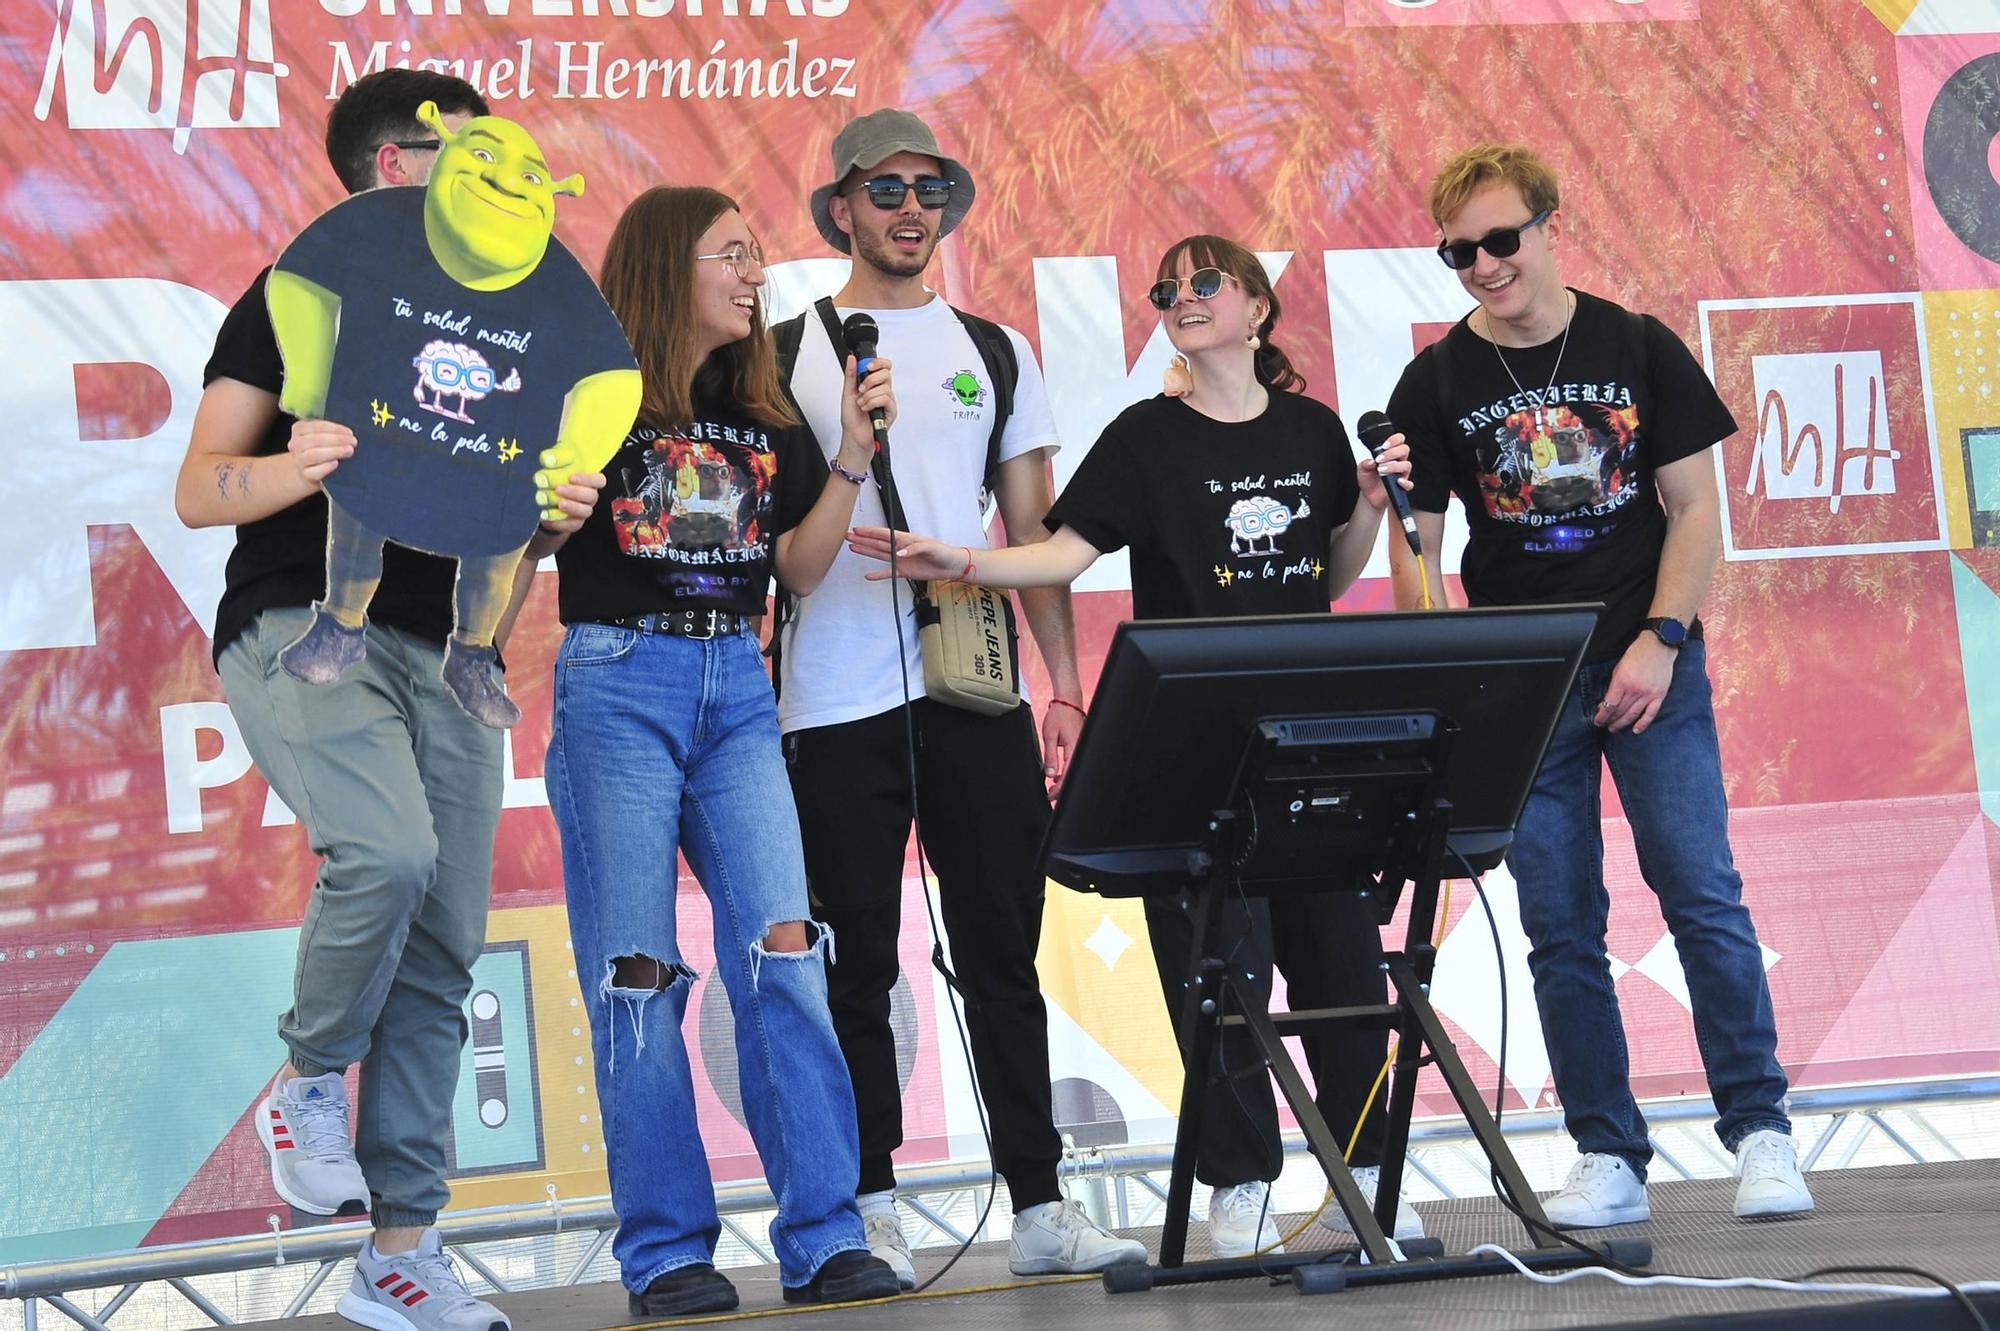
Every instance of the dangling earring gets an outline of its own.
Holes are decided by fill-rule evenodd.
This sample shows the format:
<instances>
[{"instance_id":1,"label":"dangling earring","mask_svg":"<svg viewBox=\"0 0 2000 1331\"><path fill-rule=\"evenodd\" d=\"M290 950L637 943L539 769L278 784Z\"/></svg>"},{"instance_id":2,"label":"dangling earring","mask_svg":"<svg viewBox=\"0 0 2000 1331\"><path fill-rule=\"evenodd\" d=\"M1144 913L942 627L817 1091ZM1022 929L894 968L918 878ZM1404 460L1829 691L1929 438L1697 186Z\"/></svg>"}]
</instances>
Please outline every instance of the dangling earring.
<instances>
[{"instance_id":1,"label":"dangling earring","mask_svg":"<svg viewBox=\"0 0 2000 1331\"><path fill-rule=\"evenodd\" d=\"M1163 394L1169 398L1189 396L1193 392L1194 384L1190 361L1184 354L1175 353L1163 375Z\"/></svg>"},{"instance_id":2,"label":"dangling earring","mask_svg":"<svg viewBox=\"0 0 2000 1331\"><path fill-rule=\"evenodd\" d=\"M1255 351L1261 348L1261 340L1257 332L1255 323L1251 327L1247 340L1247 343L1250 350Z\"/></svg>"}]
</instances>

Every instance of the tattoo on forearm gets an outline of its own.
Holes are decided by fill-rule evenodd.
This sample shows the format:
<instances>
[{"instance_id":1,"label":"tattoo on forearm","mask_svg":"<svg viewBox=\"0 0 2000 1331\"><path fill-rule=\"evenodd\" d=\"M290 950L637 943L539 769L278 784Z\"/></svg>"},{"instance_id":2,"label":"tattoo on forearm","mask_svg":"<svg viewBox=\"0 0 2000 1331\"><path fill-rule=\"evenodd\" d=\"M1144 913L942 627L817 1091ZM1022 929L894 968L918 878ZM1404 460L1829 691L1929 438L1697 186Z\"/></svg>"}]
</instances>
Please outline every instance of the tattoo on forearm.
<instances>
[{"instance_id":1,"label":"tattoo on forearm","mask_svg":"<svg viewBox=\"0 0 2000 1331\"><path fill-rule=\"evenodd\" d=\"M235 493L239 496L249 496L251 492L251 465L247 461L239 464L227 462L217 465L215 469L215 481L219 498L226 501L230 499L233 479Z\"/></svg>"}]
</instances>

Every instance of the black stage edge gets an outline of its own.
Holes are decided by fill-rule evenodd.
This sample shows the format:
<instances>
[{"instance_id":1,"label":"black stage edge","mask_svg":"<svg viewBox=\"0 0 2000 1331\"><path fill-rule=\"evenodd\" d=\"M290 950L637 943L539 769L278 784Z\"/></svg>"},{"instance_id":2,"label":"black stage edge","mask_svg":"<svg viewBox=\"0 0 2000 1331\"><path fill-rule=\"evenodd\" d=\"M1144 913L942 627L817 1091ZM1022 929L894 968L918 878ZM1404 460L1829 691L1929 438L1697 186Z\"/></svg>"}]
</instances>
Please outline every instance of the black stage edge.
<instances>
[{"instance_id":1,"label":"black stage edge","mask_svg":"<svg viewBox=\"0 0 2000 1331\"><path fill-rule=\"evenodd\" d=\"M1972 1320L1956 1301L1661 1288L1627 1289L1594 1277L1543 1287L1514 1275L1413 1283L1309 1297L1260 1278L1156 1290L1142 1297L1109 1295L1095 1279L1017 1281L1007 1273L1004 1242L976 1246L930 1295L844 1309L798 1310L782 1304L775 1271L767 1266L730 1269L744 1301L740 1312L704 1324L809 1316L814 1331L905 1331L948 1326L953 1331L1040 1331L1086 1324L1093 1331L1207 1330L1322 1331L1330 1325L1366 1326L1369 1331L1521 1331L1525 1328L1816 1328L1972 1330ZM1733 1181L1656 1182L1651 1223L1595 1232L1593 1239L1644 1239L1654 1246L1653 1272L1691 1275L1792 1277L1821 1266L1877 1263L1925 1268L1961 1284L2000 1279L2000 1160L1812 1173L1817 1212L1799 1219L1745 1224L1730 1214ZM667 1325L630 1319L622 1287L611 1282L498 1296L518 1331L618 1331ZM1455 1256L1483 1242L1520 1243L1520 1225L1491 1198L1419 1204L1427 1229ZM265 1331L352 1331L351 1325L330 1314L258 1325ZM951 1250L925 1247L915 1254L920 1278L940 1269ZM1335 1239L1314 1227L1295 1246L1326 1250ZM1191 1255L1206 1255L1206 1232L1198 1223L1191 1230ZM566 1270L583 1249L576 1245L543 1269ZM329 1304L348 1278L342 1270L321 1295ZM1977 1304L1998 1327L1995 1296L1984 1295ZM1138 1234L1156 1247L1160 1232ZM1881 1283L1917 1283L1884 1275Z\"/></svg>"}]
</instances>

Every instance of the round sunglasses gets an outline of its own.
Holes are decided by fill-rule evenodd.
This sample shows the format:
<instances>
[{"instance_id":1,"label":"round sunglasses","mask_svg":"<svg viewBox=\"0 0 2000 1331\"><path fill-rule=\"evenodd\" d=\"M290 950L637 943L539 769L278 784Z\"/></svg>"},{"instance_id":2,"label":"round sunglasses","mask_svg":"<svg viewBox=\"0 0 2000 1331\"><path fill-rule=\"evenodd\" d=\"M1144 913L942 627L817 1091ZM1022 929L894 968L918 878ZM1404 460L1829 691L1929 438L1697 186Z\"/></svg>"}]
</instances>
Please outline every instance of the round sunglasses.
<instances>
[{"instance_id":1,"label":"round sunglasses","mask_svg":"<svg viewBox=\"0 0 2000 1331\"><path fill-rule=\"evenodd\" d=\"M889 211L900 208L909 192L914 188L919 206L926 210L940 210L950 202L956 182L936 177L921 177L910 183L892 175L864 181L859 188L866 191L871 203L878 209Z\"/></svg>"},{"instance_id":2,"label":"round sunglasses","mask_svg":"<svg viewBox=\"0 0 2000 1331\"><path fill-rule=\"evenodd\" d=\"M1151 304L1158 310L1165 311L1174 308L1180 301L1182 287L1186 288L1193 297L1205 300L1212 298L1220 291L1225 280L1240 285L1236 277L1215 267L1204 267L1184 278L1162 278L1152 286L1148 294Z\"/></svg>"},{"instance_id":3,"label":"round sunglasses","mask_svg":"<svg viewBox=\"0 0 2000 1331\"><path fill-rule=\"evenodd\" d=\"M1496 229L1475 240L1441 241L1436 250L1445 266L1456 271L1470 268L1476 261L1478 250L1483 249L1495 258L1506 258L1518 253L1522 242L1522 233L1546 221L1552 211L1545 209L1517 227Z\"/></svg>"}]
</instances>

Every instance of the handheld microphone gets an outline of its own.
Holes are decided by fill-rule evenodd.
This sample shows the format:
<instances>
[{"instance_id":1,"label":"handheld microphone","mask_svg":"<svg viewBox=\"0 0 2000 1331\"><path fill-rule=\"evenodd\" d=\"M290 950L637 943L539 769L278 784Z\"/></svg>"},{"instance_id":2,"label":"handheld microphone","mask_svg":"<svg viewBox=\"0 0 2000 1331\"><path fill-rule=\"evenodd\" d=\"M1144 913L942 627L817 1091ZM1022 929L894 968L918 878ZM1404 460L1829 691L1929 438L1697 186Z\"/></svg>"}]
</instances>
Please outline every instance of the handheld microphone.
<instances>
[{"instance_id":1,"label":"handheld microphone","mask_svg":"<svg viewBox=\"0 0 2000 1331\"><path fill-rule=\"evenodd\" d=\"M1361 416L1357 428L1357 433L1372 455L1378 456L1389 439L1398 432L1390 418L1380 411L1369 411ZM1410 549L1421 559L1423 551L1408 497L1395 477L1383 477L1385 487L1397 513Z\"/></svg>"},{"instance_id":2,"label":"handheld microphone","mask_svg":"<svg viewBox=\"0 0 2000 1331\"><path fill-rule=\"evenodd\" d=\"M842 323L842 333L850 351L855 356L857 381L866 376L872 367L876 356L879 331L875 320L866 312L858 312L848 316ZM888 441L885 410L879 407L869 411L874 437L878 450L886 449Z\"/></svg>"}]
</instances>

